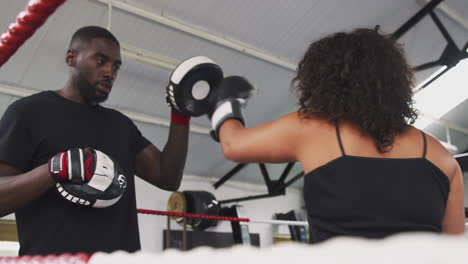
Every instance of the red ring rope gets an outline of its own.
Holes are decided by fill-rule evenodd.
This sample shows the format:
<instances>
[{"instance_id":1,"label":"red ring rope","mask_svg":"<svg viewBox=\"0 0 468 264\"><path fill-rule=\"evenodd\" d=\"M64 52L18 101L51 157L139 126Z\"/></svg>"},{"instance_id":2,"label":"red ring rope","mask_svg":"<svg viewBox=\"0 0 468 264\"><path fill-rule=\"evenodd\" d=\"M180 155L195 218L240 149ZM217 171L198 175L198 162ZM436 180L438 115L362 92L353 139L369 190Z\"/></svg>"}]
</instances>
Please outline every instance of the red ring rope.
<instances>
[{"instance_id":1,"label":"red ring rope","mask_svg":"<svg viewBox=\"0 0 468 264\"><path fill-rule=\"evenodd\" d=\"M87 264L92 255L80 253L74 255L65 253L61 255L33 256L5 257L0 257L0 264L9 264L32 263L42 264L49 263L56 263L79 264ZM137 209L137 213L156 215L160 215L182 217L214 220L223 221L252 222L249 218L243 218L208 215L195 214L187 213L183 213L163 211L144 209Z\"/></svg>"},{"instance_id":2,"label":"red ring rope","mask_svg":"<svg viewBox=\"0 0 468 264\"><path fill-rule=\"evenodd\" d=\"M9 59L26 40L34 34L34 33L46 20L65 0L30 0L25 9L19 13L16 20L9 25L8 30L1 34L0 39L0 67Z\"/></svg>"},{"instance_id":3,"label":"red ring rope","mask_svg":"<svg viewBox=\"0 0 468 264\"><path fill-rule=\"evenodd\" d=\"M70 254L64 254L57 256L58 255L36 256L30 256L8 257L0 257L0 264L22 264L29 263L40 264L53 263L60 264L58 263L75 264L84 264L88 263L89 259L90 259L91 255L79 253L74 255Z\"/></svg>"},{"instance_id":4,"label":"red ring rope","mask_svg":"<svg viewBox=\"0 0 468 264\"><path fill-rule=\"evenodd\" d=\"M192 218L207 219L223 221L227 221L246 222L250 222L250 219L246 218L226 217L222 216L208 215L195 214L187 213L183 213L171 212L154 210L142 209L137 209L138 214L139 213L145 214L162 215L170 216L183 217Z\"/></svg>"}]
</instances>

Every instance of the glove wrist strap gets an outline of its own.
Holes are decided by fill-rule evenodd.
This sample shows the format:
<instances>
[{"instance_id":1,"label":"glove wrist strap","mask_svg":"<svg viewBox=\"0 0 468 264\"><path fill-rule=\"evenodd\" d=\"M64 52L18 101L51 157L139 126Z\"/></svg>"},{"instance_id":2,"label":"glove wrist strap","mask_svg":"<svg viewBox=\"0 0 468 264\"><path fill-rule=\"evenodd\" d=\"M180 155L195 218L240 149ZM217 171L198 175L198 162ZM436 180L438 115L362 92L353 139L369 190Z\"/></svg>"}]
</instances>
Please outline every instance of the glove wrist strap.
<instances>
[{"instance_id":1,"label":"glove wrist strap","mask_svg":"<svg viewBox=\"0 0 468 264\"><path fill-rule=\"evenodd\" d=\"M216 109L213 114L211 118L211 125L215 135L212 135L216 141L219 141L219 131L220 127L226 120L230 119L234 119L239 120L245 127L245 120L243 116L242 109L242 105L240 101L236 99L231 98L220 104Z\"/></svg>"},{"instance_id":2,"label":"glove wrist strap","mask_svg":"<svg viewBox=\"0 0 468 264\"><path fill-rule=\"evenodd\" d=\"M191 118L192 117L173 111L171 113L171 122L181 125L189 125Z\"/></svg>"},{"instance_id":3,"label":"glove wrist strap","mask_svg":"<svg viewBox=\"0 0 468 264\"><path fill-rule=\"evenodd\" d=\"M49 158L48 165L49 173L55 181L60 181L69 179L68 178L68 165L66 161L66 152L62 152L57 154L50 159Z\"/></svg>"}]
</instances>

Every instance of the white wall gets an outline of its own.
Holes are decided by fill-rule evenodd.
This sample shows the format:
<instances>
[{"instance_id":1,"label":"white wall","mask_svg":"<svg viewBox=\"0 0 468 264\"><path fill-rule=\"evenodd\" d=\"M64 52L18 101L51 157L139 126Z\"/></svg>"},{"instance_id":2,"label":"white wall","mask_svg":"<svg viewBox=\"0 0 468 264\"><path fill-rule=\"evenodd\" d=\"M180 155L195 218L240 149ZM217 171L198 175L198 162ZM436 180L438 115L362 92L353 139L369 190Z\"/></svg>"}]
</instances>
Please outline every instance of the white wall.
<instances>
[{"instance_id":1,"label":"white wall","mask_svg":"<svg viewBox=\"0 0 468 264\"><path fill-rule=\"evenodd\" d=\"M301 191L293 188L286 188L286 195L269 198L259 199L241 202L238 204L243 206L238 209L239 217L248 218L258 220L272 220L274 213L283 213L293 210L303 214L302 206L303 202ZM201 190L210 192L219 200L262 194L268 193L266 187L267 186L236 182L232 180L228 181L216 190L211 186L216 180L203 177L191 176L185 175L179 191L192 190ZM142 250L155 252L162 251L163 245L163 231L167 226L167 216L140 214L139 220L142 248ZM166 211L167 202L171 193L164 191L152 186L141 180L137 180L137 204L138 208ZM260 247L268 247L272 245L272 233L290 234L287 226L273 226L269 224L257 224L249 223L249 229L250 233L258 233L260 236ZM216 232L232 232L230 222L222 221L216 227L212 227L206 230ZM175 221L171 221L171 229L178 230L183 229Z\"/></svg>"}]
</instances>

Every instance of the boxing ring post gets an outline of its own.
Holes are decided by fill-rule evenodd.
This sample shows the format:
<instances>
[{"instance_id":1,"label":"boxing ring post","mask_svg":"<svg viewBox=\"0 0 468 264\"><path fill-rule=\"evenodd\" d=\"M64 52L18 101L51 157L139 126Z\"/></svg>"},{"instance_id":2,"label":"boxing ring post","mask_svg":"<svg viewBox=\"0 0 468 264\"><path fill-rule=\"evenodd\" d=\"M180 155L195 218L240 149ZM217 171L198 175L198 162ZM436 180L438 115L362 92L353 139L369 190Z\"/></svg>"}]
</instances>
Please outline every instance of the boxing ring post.
<instances>
[{"instance_id":1,"label":"boxing ring post","mask_svg":"<svg viewBox=\"0 0 468 264\"><path fill-rule=\"evenodd\" d=\"M185 216L183 219L183 224L182 241L182 249L183 251L187 250L187 220Z\"/></svg>"},{"instance_id":2,"label":"boxing ring post","mask_svg":"<svg viewBox=\"0 0 468 264\"><path fill-rule=\"evenodd\" d=\"M170 248L170 216L167 216L167 220L166 237L165 244L166 248Z\"/></svg>"},{"instance_id":3,"label":"boxing ring post","mask_svg":"<svg viewBox=\"0 0 468 264\"><path fill-rule=\"evenodd\" d=\"M183 228L182 235L182 250L185 251L187 250L187 222L186 217L183 217L182 224ZM171 216L169 215L167 215L167 225L165 241L165 245L166 249L172 248L171 247L171 242L170 244L171 238L170 240L171 233L170 235L171 227L171 223L170 225L171 220Z\"/></svg>"}]
</instances>

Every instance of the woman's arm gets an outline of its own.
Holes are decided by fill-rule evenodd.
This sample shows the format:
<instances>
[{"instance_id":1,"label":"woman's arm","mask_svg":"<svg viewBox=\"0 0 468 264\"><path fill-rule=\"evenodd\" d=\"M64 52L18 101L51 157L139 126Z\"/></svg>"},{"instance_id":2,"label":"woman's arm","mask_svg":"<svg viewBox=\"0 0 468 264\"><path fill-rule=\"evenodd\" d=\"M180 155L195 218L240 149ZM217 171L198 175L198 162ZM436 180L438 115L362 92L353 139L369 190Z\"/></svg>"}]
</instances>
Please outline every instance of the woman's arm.
<instances>
[{"instance_id":1,"label":"woman's arm","mask_svg":"<svg viewBox=\"0 0 468 264\"><path fill-rule=\"evenodd\" d=\"M223 123L220 129L220 141L224 154L226 158L240 163L255 162L278 163L296 161L300 139L300 122L297 111L284 116L276 120L257 126L249 128L244 128L241 122L233 119L228 120Z\"/></svg>"},{"instance_id":2,"label":"woman's arm","mask_svg":"<svg viewBox=\"0 0 468 264\"><path fill-rule=\"evenodd\" d=\"M442 225L442 232L449 234L463 234L465 231L465 221L464 198L464 185L462 172L459 166L455 161L453 172L453 176L451 177L450 188L445 214Z\"/></svg>"}]
</instances>

